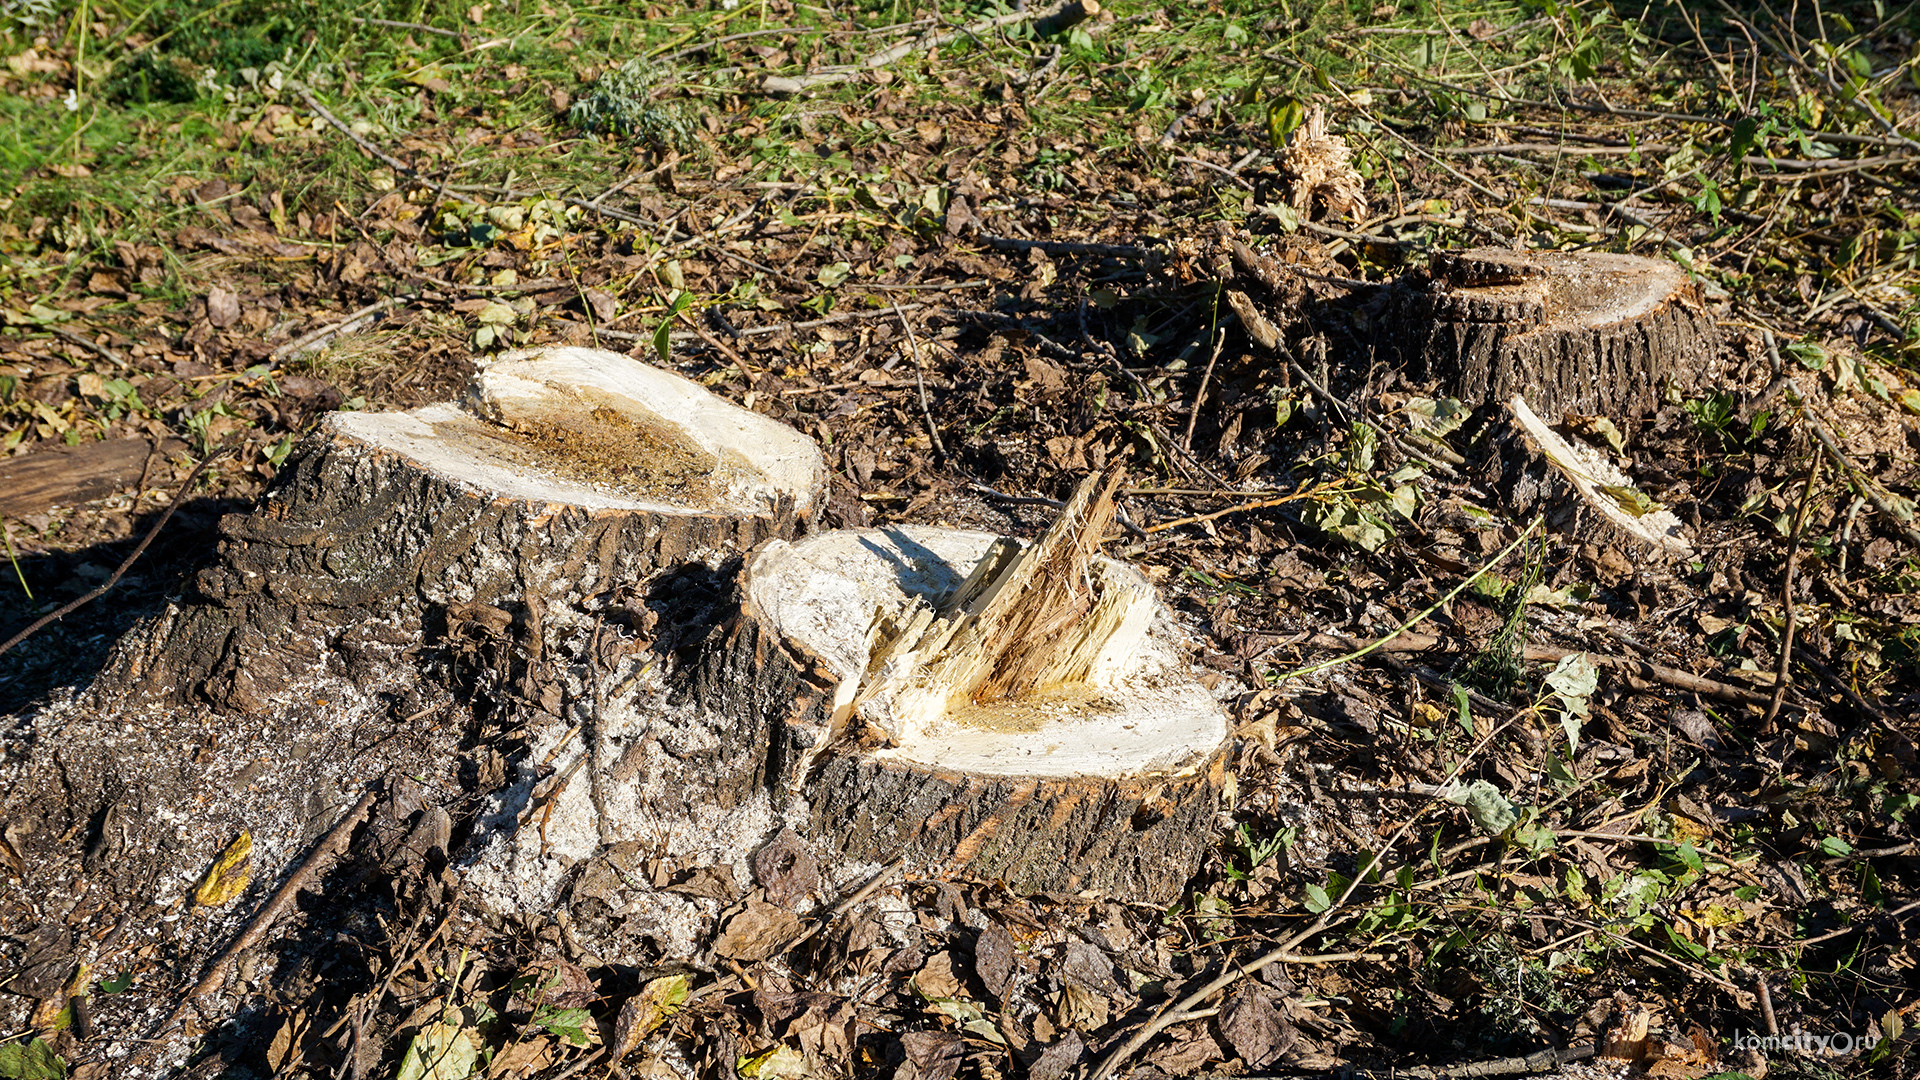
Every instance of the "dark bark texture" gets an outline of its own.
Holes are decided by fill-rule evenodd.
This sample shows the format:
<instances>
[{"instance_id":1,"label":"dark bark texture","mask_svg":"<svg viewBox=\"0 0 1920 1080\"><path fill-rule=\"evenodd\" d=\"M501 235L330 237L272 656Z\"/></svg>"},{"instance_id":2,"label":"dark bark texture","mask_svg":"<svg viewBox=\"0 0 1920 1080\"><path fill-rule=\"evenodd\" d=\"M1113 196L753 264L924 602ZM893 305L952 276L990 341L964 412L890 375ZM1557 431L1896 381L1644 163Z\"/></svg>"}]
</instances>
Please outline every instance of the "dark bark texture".
<instances>
[{"instance_id":1,"label":"dark bark texture","mask_svg":"<svg viewBox=\"0 0 1920 1080\"><path fill-rule=\"evenodd\" d=\"M179 702L199 699L223 711L261 712L302 684L341 677L366 694L396 693L452 642L508 639L514 642L512 670L494 672L495 684L538 697L544 687L534 675L586 616L580 600L687 562L723 560L769 536L791 537L809 527L788 506L760 515L658 513L638 510L596 510L493 496L444 479L399 454L324 431L306 441L257 510L223 519L220 557L181 606L122 645L98 684L104 693L126 692Z\"/></svg>"},{"instance_id":2,"label":"dark bark texture","mask_svg":"<svg viewBox=\"0 0 1920 1080\"><path fill-rule=\"evenodd\" d=\"M1718 349L1718 328L1697 287L1677 266L1664 260L1598 253L1475 251L1435 255L1430 278L1405 282L1388 329L1415 377L1444 378L1458 399L1476 405L1496 405L1519 393L1547 421L1557 424L1567 412L1603 415L1631 423L1657 409L1667 385L1692 388Z\"/></svg>"}]
</instances>

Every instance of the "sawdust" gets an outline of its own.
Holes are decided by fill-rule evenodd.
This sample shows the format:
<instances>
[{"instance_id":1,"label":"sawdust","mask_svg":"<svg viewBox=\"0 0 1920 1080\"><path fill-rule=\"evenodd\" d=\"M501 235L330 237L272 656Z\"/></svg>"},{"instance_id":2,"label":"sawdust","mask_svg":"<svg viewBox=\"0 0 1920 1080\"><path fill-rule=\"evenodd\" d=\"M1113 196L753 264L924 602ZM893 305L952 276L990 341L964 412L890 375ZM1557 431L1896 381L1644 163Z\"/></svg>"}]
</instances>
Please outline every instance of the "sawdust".
<instances>
[{"instance_id":1,"label":"sawdust","mask_svg":"<svg viewBox=\"0 0 1920 1080\"><path fill-rule=\"evenodd\" d=\"M572 481L634 497L650 498L688 506L709 506L724 494L723 467L713 454L687 437L682 428L631 401L589 386L566 388L549 407L523 407L497 424L495 437L502 454L514 463Z\"/></svg>"}]
</instances>

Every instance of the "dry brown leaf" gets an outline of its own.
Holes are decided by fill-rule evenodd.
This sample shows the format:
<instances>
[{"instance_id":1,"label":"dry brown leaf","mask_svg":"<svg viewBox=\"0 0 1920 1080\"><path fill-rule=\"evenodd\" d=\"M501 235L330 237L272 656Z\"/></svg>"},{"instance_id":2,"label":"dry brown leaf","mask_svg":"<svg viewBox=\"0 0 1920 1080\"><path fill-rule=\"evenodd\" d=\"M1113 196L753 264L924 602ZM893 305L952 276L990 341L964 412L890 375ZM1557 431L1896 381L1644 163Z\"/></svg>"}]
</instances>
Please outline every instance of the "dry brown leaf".
<instances>
[{"instance_id":1,"label":"dry brown leaf","mask_svg":"<svg viewBox=\"0 0 1920 1080\"><path fill-rule=\"evenodd\" d=\"M933 999L951 999L965 996L962 981L955 970L950 952L942 951L930 957L912 979L915 988L925 997Z\"/></svg>"},{"instance_id":2,"label":"dry brown leaf","mask_svg":"<svg viewBox=\"0 0 1920 1080\"><path fill-rule=\"evenodd\" d=\"M1060 1080L1073 1072L1085 1055L1085 1043L1077 1032L1069 1031L1059 1040L1047 1046L1029 1068L1028 1073L1029 1080Z\"/></svg>"},{"instance_id":3,"label":"dry brown leaf","mask_svg":"<svg viewBox=\"0 0 1920 1080\"><path fill-rule=\"evenodd\" d=\"M783 828L777 836L752 854L749 859L749 866L756 882L764 888L770 901L781 906L790 908L813 892L819 886L819 875L816 861L798 836L789 828Z\"/></svg>"},{"instance_id":4,"label":"dry brown leaf","mask_svg":"<svg viewBox=\"0 0 1920 1080\"><path fill-rule=\"evenodd\" d=\"M236 322L240 315L240 307L237 294L219 285L214 285L209 290L206 300L208 322L218 328L226 328Z\"/></svg>"},{"instance_id":5,"label":"dry brown leaf","mask_svg":"<svg viewBox=\"0 0 1920 1080\"><path fill-rule=\"evenodd\" d=\"M902 1046L906 1052L906 1060L895 1072L895 1080L950 1080L956 1073L964 1055L965 1044L961 1037L951 1032L908 1032L900 1036Z\"/></svg>"},{"instance_id":6,"label":"dry brown leaf","mask_svg":"<svg viewBox=\"0 0 1920 1080\"><path fill-rule=\"evenodd\" d=\"M1248 1069L1263 1069L1277 1061L1294 1043L1297 1034L1281 1016L1269 991L1260 985L1250 983L1245 985L1230 998L1220 1015L1218 1022L1221 1034Z\"/></svg>"},{"instance_id":7,"label":"dry brown leaf","mask_svg":"<svg viewBox=\"0 0 1920 1080\"><path fill-rule=\"evenodd\" d=\"M975 971L987 991L997 999L1004 1000L1008 982L1013 971L1015 947L1011 936L1003 926L995 923L981 931L975 941L974 956Z\"/></svg>"},{"instance_id":8,"label":"dry brown leaf","mask_svg":"<svg viewBox=\"0 0 1920 1080\"><path fill-rule=\"evenodd\" d=\"M743 910L730 919L713 946L715 953L723 957L744 962L757 962L779 954L798 931L800 919L791 912L762 900L751 900Z\"/></svg>"}]
</instances>

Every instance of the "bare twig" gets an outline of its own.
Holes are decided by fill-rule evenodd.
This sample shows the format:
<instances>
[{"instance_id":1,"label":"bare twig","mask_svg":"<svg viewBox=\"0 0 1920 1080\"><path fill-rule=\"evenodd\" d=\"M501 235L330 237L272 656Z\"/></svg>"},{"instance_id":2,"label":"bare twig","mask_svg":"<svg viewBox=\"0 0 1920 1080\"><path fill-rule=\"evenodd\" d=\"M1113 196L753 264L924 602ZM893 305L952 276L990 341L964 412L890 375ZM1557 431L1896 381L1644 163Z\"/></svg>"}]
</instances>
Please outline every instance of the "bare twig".
<instances>
[{"instance_id":1,"label":"bare twig","mask_svg":"<svg viewBox=\"0 0 1920 1080\"><path fill-rule=\"evenodd\" d=\"M1409 831L1424 811L1424 807L1405 820L1383 843L1376 847L1348 882L1341 894L1305 929L1286 938L1279 946L1244 965L1232 968L1166 1008L1105 1057L1089 1074L1089 1080L1103 1080L1160 1032L1173 1025L1194 1018L1193 1009L1238 980L1254 974L1276 962L1297 962L1300 958L1295 950L1303 943L1356 914L1343 909L1360 885L1381 865L1382 857ZM1508 720L1492 728L1465 754L1448 775L1444 784L1452 784L1477 758L1480 752L1514 721ZM1540 524L1537 519L1507 551L1524 539ZM1436 795L1427 803L1429 807L1440 798Z\"/></svg>"},{"instance_id":2,"label":"bare twig","mask_svg":"<svg viewBox=\"0 0 1920 1080\"><path fill-rule=\"evenodd\" d=\"M1213 348L1198 385L1188 418L1182 441L1183 448L1190 451L1193 436L1209 382L1226 340L1224 327L1216 326L1214 335L1215 339Z\"/></svg>"},{"instance_id":3,"label":"bare twig","mask_svg":"<svg viewBox=\"0 0 1920 1080\"><path fill-rule=\"evenodd\" d=\"M1157 256L1157 252L1145 245L1118 245L1082 242L1029 240L999 236L982 232L976 235L979 241L993 248L1018 251L1039 250L1050 256L1087 256L1142 260L1149 260Z\"/></svg>"},{"instance_id":4,"label":"bare twig","mask_svg":"<svg viewBox=\"0 0 1920 1080\"><path fill-rule=\"evenodd\" d=\"M353 331L373 316L392 308L411 303L416 298L408 296L386 298L356 311L339 320L275 349L270 355L274 362L296 356L336 336Z\"/></svg>"},{"instance_id":5,"label":"bare twig","mask_svg":"<svg viewBox=\"0 0 1920 1080\"><path fill-rule=\"evenodd\" d=\"M197 465L184 482L172 502L139 543L105 582L78 598L43 616L0 645L0 654L3 654L47 625L60 619L101 596L116 584L154 540L192 490L196 481L208 466L231 451L232 447L224 447L215 451Z\"/></svg>"},{"instance_id":6,"label":"bare twig","mask_svg":"<svg viewBox=\"0 0 1920 1080\"><path fill-rule=\"evenodd\" d=\"M443 29L424 24L355 16L350 16L350 21L362 25L417 31L461 40L465 40L466 34L461 31Z\"/></svg>"},{"instance_id":7,"label":"bare twig","mask_svg":"<svg viewBox=\"0 0 1920 1080\"><path fill-rule=\"evenodd\" d=\"M376 796L376 789L370 786L355 804L291 872L283 884L259 910L242 932L208 967L204 975L152 1032L148 1038L156 1038L172 1028L197 999L215 990L225 979L234 960L263 936L291 904L296 895L331 865L337 849L368 814Z\"/></svg>"},{"instance_id":8,"label":"bare twig","mask_svg":"<svg viewBox=\"0 0 1920 1080\"><path fill-rule=\"evenodd\" d=\"M1762 732L1770 731L1782 705L1791 677L1790 669L1796 626L1794 587L1799 550L1810 506L1811 497L1819 472L1821 458L1816 454L1810 464L1790 536L1783 577L1782 598L1784 609L1784 623L1773 689L1761 723Z\"/></svg>"},{"instance_id":9,"label":"bare twig","mask_svg":"<svg viewBox=\"0 0 1920 1080\"><path fill-rule=\"evenodd\" d=\"M1337 489L1341 484L1337 481L1297 492L1245 502L1220 510L1157 523L1145 529L1147 533L1159 532L1186 525L1203 523L1233 514L1272 507L1303 499L1311 499L1327 491Z\"/></svg>"},{"instance_id":10,"label":"bare twig","mask_svg":"<svg viewBox=\"0 0 1920 1080\"><path fill-rule=\"evenodd\" d=\"M1890 502L1870 477L1849 458L1834 435L1817 414L1812 401L1792 378L1784 380L1784 388L1791 394L1793 403L1800 407L1800 415L1839 472L1860 495L1867 499L1890 525L1895 528L1916 548L1920 548L1920 531L1894 511ZM1784 371L1776 340L1771 331L1765 331L1764 336L1775 372Z\"/></svg>"},{"instance_id":11,"label":"bare twig","mask_svg":"<svg viewBox=\"0 0 1920 1080\"><path fill-rule=\"evenodd\" d=\"M416 169L387 153L379 147L355 132L338 117L318 101L304 86L297 85L293 88L304 104L331 126L346 136L366 155L382 162L397 172L415 176Z\"/></svg>"},{"instance_id":12,"label":"bare twig","mask_svg":"<svg viewBox=\"0 0 1920 1080\"><path fill-rule=\"evenodd\" d=\"M1530 537L1542 525L1542 518L1536 517L1515 539L1472 574L1427 608L1410 618L1386 636L1343 655L1276 676L1276 682L1310 675L1363 657L1385 646L1431 616L1500 563Z\"/></svg>"},{"instance_id":13,"label":"bare twig","mask_svg":"<svg viewBox=\"0 0 1920 1080\"><path fill-rule=\"evenodd\" d=\"M1002 27L1024 22L1036 22L1042 34L1055 33L1101 11L1098 0L1064 0L1050 7L1031 9L990 17L946 33L926 35L872 54L855 64L829 68L797 77L769 76L760 83L762 92L780 95L800 93L816 87L847 82L867 73L886 67L917 52L930 51L963 38L974 37Z\"/></svg>"},{"instance_id":14,"label":"bare twig","mask_svg":"<svg viewBox=\"0 0 1920 1080\"><path fill-rule=\"evenodd\" d=\"M1001 502L1017 505L1039 505L1058 510L1065 506L1064 501L1038 496L1015 496L976 482L970 482L968 486L977 492ZM1147 539L1149 531L1138 526L1123 507L1116 506L1116 520L1131 534L1140 539ZM1123 490L1123 494L1135 493Z\"/></svg>"},{"instance_id":15,"label":"bare twig","mask_svg":"<svg viewBox=\"0 0 1920 1080\"><path fill-rule=\"evenodd\" d=\"M915 362L915 374L923 416L934 450L941 459L945 459L947 454L931 412L929 396L924 382L925 361L916 336L910 323L897 303L893 309L908 338Z\"/></svg>"},{"instance_id":16,"label":"bare twig","mask_svg":"<svg viewBox=\"0 0 1920 1080\"><path fill-rule=\"evenodd\" d=\"M706 344L728 358L745 377L749 390L758 389L759 375L746 361L740 353L718 339L696 320L691 311L683 311L680 316L692 329L692 334Z\"/></svg>"},{"instance_id":17,"label":"bare twig","mask_svg":"<svg viewBox=\"0 0 1920 1080\"><path fill-rule=\"evenodd\" d=\"M116 366L123 369L127 367L127 362L114 351L78 333L57 325L47 324L44 328L55 335L92 351Z\"/></svg>"}]
</instances>

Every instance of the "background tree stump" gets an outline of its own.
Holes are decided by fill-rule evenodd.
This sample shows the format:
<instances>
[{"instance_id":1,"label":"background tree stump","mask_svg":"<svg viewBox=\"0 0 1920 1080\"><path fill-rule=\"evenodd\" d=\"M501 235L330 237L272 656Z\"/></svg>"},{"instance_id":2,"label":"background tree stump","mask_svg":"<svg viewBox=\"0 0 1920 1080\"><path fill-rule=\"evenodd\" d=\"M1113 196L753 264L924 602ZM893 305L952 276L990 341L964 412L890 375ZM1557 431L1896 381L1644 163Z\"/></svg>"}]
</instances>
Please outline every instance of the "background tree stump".
<instances>
[{"instance_id":1,"label":"background tree stump","mask_svg":"<svg viewBox=\"0 0 1920 1080\"><path fill-rule=\"evenodd\" d=\"M1700 385L1720 349L1717 325L1698 288L1680 267L1666 260L1596 252L1522 251L1484 248L1433 254L1430 268L1386 286L1370 325L1382 355L1399 358L1406 380L1442 384L1422 392L1452 396L1477 413L1487 426L1473 464L1483 480L1518 518L1542 514L1551 529L1578 539L1620 543L1659 562L1685 557L1691 550L1678 519L1633 485L1630 461L1562 437L1555 426L1602 416L1628 432L1663 404L1670 388L1688 390ZM1315 321L1327 315L1305 299L1314 276L1228 236L1211 247L1192 243L1181 251L1191 277L1214 276L1254 350L1306 361L1321 347Z\"/></svg>"},{"instance_id":2,"label":"background tree stump","mask_svg":"<svg viewBox=\"0 0 1920 1080\"><path fill-rule=\"evenodd\" d=\"M1634 422L1657 408L1668 385L1692 388L1718 348L1718 328L1697 287L1680 267L1666 260L1597 252L1517 251L1483 248L1434 255L1426 282L1415 281L1401 305L1401 324L1394 328L1404 355L1412 356L1415 376L1445 379L1458 399L1476 405L1508 402L1516 393L1552 424L1571 410Z\"/></svg>"}]
</instances>

